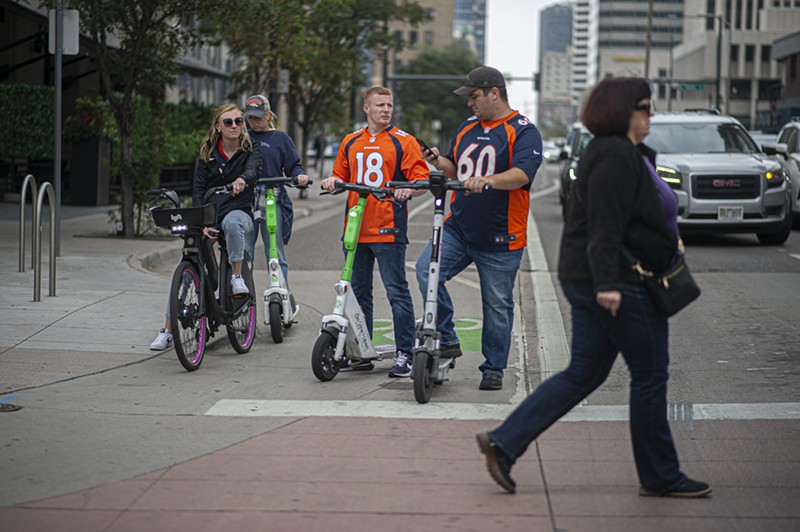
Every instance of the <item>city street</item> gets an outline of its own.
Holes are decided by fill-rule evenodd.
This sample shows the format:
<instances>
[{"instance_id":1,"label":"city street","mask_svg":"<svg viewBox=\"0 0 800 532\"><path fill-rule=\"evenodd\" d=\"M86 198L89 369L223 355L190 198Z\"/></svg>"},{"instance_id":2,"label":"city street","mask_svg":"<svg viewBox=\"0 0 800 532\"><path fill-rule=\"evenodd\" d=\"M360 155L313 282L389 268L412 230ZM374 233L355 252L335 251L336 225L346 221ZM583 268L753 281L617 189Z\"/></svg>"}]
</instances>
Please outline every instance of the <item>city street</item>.
<instances>
[{"instance_id":1,"label":"city street","mask_svg":"<svg viewBox=\"0 0 800 532\"><path fill-rule=\"evenodd\" d=\"M310 356L322 316L331 312L343 259L340 242L345 196L318 196L318 181L305 200L292 191L297 215L288 253L291 286L302 310L280 346L273 343L259 307L258 339L249 354L236 355L223 332L215 337L198 372L186 373L170 349L158 355L147 347L160 326L179 243L169 239L140 239L130 242L104 235L104 210L66 212L56 298L48 298L46 265L42 282L43 302L32 303L32 272L17 273L18 206L1 204L0 403L23 407L0 414L0 530L45 530L48 523L62 523L63 529L108 530L211 528L321 530L337 526L347 530L412 529L497 530L796 530L800 525L800 321L800 231L794 231L784 246L761 246L754 235L687 237L687 259L704 294L671 321L670 416L684 471L712 484L715 493L709 501L662 501L639 498L627 430L628 374L619 360L607 383L534 444L514 469L519 494L508 498L487 476L473 434L493 427L544 378L567 364L570 318L555 273L562 224L555 165L542 166L534 184L529 242L515 292L516 314L511 356L502 392L479 391L481 308L477 273L472 267L449 283L464 355L426 406L415 403L412 380L386 377L393 360L380 361L372 372L344 373L323 384L311 372ZM429 236L433 207L428 195L411 200L407 270L417 317L423 309L413 267ZM390 310L376 271L375 339L378 344L392 342ZM265 261L259 244L256 260L257 294L266 286Z\"/></svg>"}]
</instances>

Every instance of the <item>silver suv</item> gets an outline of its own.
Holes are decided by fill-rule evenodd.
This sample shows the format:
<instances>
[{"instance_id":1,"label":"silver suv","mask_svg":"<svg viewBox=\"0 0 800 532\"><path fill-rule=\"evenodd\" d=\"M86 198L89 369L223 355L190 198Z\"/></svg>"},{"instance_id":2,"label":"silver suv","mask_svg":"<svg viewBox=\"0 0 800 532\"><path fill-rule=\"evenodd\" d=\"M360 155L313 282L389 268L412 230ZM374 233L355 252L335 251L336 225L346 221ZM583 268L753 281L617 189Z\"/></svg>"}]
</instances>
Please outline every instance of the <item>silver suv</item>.
<instances>
[{"instance_id":1,"label":"silver suv","mask_svg":"<svg viewBox=\"0 0 800 532\"><path fill-rule=\"evenodd\" d=\"M733 233L755 233L762 244L781 245L789 238L792 227L792 207L788 177L777 161L763 153L736 119L713 112L685 112L653 115L650 124L650 133L644 142L657 151L657 172L675 191L679 201L678 222L681 232L698 231Z\"/></svg>"},{"instance_id":2,"label":"silver suv","mask_svg":"<svg viewBox=\"0 0 800 532\"><path fill-rule=\"evenodd\" d=\"M795 226L800 226L800 118L795 118L783 126L776 137L777 141L772 148L784 159L784 168L790 177L792 192L792 205L795 218Z\"/></svg>"}]
</instances>

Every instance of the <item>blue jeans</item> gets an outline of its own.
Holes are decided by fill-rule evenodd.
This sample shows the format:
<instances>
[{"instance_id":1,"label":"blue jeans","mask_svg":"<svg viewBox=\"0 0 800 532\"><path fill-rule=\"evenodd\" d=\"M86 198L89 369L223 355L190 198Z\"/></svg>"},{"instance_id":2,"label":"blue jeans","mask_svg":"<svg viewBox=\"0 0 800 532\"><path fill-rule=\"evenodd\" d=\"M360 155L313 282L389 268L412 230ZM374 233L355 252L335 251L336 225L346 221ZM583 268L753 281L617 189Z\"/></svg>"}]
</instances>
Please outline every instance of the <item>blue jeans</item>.
<instances>
[{"instance_id":1,"label":"blue jeans","mask_svg":"<svg viewBox=\"0 0 800 532\"><path fill-rule=\"evenodd\" d=\"M373 330L373 276L374 264L377 259L379 270L392 311L396 348L410 354L413 348L415 331L415 320L413 304L405 273L405 258L406 244L392 243L369 243L367 244L358 244L351 283L352 289L363 312L371 337Z\"/></svg>"},{"instance_id":2,"label":"blue jeans","mask_svg":"<svg viewBox=\"0 0 800 532\"><path fill-rule=\"evenodd\" d=\"M453 304L445 283L457 275L474 262L477 268L480 280L483 319L482 336L482 350L485 360L478 368L484 373L493 373L502 377L508 361L512 332L514 313L513 288L520 265L523 249L501 252L483 251L473 248L456 232L446 225L443 230L438 293L437 328L442 335L441 342L448 345L459 343L453 320L454 312ZM430 241L416 263L416 274L420 290L424 299L428 283L431 245Z\"/></svg>"},{"instance_id":3,"label":"blue jeans","mask_svg":"<svg viewBox=\"0 0 800 532\"><path fill-rule=\"evenodd\" d=\"M246 235L253 231L253 222L251 217L243 211L239 210L235 210L226 214L222 221L221 226L224 233L229 261L231 263L239 262L244 259L245 239Z\"/></svg>"},{"instance_id":4,"label":"blue jeans","mask_svg":"<svg viewBox=\"0 0 800 532\"><path fill-rule=\"evenodd\" d=\"M269 264L269 253L270 249L269 238L269 233L266 224L266 219L262 219L255 222L254 230L247 234L245 247L249 253L250 257L254 259L255 247L259 232L261 233L266 260ZM288 286L288 267L283 236L283 224L279 222L276 229L277 248L280 266L285 280Z\"/></svg>"},{"instance_id":5,"label":"blue jeans","mask_svg":"<svg viewBox=\"0 0 800 532\"><path fill-rule=\"evenodd\" d=\"M592 285L588 282L562 282L563 290L572 308L573 333L571 361L567 368L544 382L513 411L500 427L489 433L492 439L513 461L521 456L532 441L585 398L605 381L620 351L630 371L630 427L635 463L641 485L654 490L671 490L687 479L680 469L667 417L668 345L668 321L654 306L643 285L626 283L622 291L622 303L615 318L596 303Z\"/></svg>"}]
</instances>

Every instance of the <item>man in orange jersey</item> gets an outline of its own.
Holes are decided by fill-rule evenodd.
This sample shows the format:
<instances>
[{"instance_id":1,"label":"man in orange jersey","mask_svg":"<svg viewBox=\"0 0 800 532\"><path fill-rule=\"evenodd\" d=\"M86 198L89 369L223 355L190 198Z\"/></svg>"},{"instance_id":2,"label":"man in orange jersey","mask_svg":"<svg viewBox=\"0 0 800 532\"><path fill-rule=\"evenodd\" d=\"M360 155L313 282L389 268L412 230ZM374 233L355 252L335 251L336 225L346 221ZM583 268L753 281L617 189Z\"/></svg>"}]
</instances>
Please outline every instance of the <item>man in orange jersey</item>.
<instances>
[{"instance_id":1,"label":"man in orange jersey","mask_svg":"<svg viewBox=\"0 0 800 532\"><path fill-rule=\"evenodd\" d=\"M389 371L389 377L409 377L411 373L412 352L415 332L415 319L412 300L405 275L405 253L408 242L407 233L408 210L405 201L413 195L411 189L396 189L394 198L404 203L382 202L371 196L368 198L358 242L352 278L352 288L361 307L371 335L373 324L373 272L376 259L392 312L397 355L394 366ZM332 176L322 181L322 189L332 191L337 180L379 187L390 181L428 179L429 171L414 137L392 125L393 99L390 89L378 86L370 88L365 95L363 108L368 126L346 136L340 144ZM368 370L373 369L373 363L367 362L347 366L343 369ZM349 192L347 205L348 209L358 202L358 194ZM425 194L423 189L416 194Z\"/></svg>"},{"instance_id":2,"label":"man in orange jersey","mask_svg":"<svg viewBox=\"0 0 800 532\"><path fill-rule=\"evenodd\" d=\"M447 218L443 229L438 298L437 328L442 334L442 355L452 357L460 356L461 352L453 322L454 308L445 283L474 262L479 273L483 313L482 350L485 360L479 367L482 374L479 390L500 390L509 354L514 312L513 288L526 242L526 230L530 198L529 193L535 174L542 161L542 139L536 127L526 118L509 106L504 76L496 69L484 65L470 72L463 86L454 91L455 96L467 96L467 104L475 114L460 126L447 153L440 156L437 147L425 153L427 160L449 178L458 178L471 191L455 193L450 205L451 215ZM430 242L417 262L416 271L421 291L425 295L428 279Z\"/></svg>"}]
</instances>

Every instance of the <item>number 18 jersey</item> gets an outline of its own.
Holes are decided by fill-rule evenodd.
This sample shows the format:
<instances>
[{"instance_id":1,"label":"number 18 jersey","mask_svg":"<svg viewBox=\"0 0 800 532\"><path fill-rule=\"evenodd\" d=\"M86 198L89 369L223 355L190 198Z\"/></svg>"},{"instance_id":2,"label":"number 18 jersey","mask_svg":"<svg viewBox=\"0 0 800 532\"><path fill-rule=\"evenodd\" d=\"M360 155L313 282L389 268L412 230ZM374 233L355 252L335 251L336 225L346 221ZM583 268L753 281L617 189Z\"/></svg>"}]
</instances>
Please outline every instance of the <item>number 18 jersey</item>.
<instances>
[{"instance_id":1,"label":"number 18 jersey","mask_svg":"<svg viewBox=\"0 0 800 532\"><path fill-rule=\"evenodd\" d=\"M378 187L383 187L387 181L410 181L429 178L429 169L422 157L420 149L414 137L394 126L391 125L374 136L366 128L347 135L342 141L335 161L332 175L348 182ZM407 224L408 212L407 203L396 204L388 201L382 202L369 195L367 202L359 238L359 243L400 243L407 244ZM349 192L347 205L348 209L358 202L359 196L354 192Z\"/></svg>"}]
</instances>

